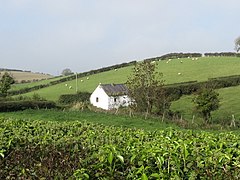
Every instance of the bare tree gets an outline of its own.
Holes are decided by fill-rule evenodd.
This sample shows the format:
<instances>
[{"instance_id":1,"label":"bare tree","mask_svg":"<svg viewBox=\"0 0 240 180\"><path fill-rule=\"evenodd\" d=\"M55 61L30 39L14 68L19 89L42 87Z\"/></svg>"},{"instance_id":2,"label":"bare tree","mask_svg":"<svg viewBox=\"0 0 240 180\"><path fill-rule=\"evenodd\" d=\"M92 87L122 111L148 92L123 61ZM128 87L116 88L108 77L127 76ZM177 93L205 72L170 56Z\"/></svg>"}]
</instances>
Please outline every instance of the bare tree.
<instances>
[{"instance_id":1,"label":"bare tree","mask_svg":"<svg viewBox=\"0 0 240 180\"><path fill-rule=\"evenodd\" d=\"M236 39L235 40L235 49L237 52L240 51L240 36Z\"/></svg>"}]
</instances>

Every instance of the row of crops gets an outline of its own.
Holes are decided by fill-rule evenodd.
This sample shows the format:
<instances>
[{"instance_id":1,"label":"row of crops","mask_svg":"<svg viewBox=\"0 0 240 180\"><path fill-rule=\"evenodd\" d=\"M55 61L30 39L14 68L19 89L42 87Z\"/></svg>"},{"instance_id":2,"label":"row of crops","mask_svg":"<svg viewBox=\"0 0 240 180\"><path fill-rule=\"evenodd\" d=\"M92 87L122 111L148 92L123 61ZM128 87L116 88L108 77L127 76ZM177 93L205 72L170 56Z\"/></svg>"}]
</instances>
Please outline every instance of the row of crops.
<instances>
[{"instance_id":1,"label":"row of crops","mask_svg":"<svg viewBox=\"0 0 240 180\"><path fill-rule=\"evenodd\" d=\"M240 179L240 139L239 135L230 132L224 133L215 133L186 130L181 131L169 128L165 130L149 132L139 129L135 129L106 126L75 121L58 123L60 122L39 121L21 120L0 118L0 179L97 179L199 179Z\"/></svg>"}]
</instances>

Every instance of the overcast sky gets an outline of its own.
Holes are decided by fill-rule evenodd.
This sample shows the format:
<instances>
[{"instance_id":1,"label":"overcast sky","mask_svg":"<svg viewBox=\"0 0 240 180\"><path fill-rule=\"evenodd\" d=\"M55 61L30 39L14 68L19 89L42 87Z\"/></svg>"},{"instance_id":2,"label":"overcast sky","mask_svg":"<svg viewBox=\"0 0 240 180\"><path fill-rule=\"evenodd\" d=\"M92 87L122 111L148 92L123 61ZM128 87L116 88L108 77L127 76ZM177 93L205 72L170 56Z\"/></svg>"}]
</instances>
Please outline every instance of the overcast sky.
<instances>
[{"instance_id":1,"label":"overcast sky","mask_svg":"<svg viewBox=\"0 0 240 180\"><path fill-rule=\"evenodd\" d=\"M41 72L57 75L61 73L64 68L69 68L75 72L81 72L106 66L135 60L139 60L150 57L160 56L167 53L176 52L209 52L234 51L234 41L240 34L239 12L240 4L240 0L124 0L0 0L0 68L11 68Z\"/></svg>"}]
</instances>

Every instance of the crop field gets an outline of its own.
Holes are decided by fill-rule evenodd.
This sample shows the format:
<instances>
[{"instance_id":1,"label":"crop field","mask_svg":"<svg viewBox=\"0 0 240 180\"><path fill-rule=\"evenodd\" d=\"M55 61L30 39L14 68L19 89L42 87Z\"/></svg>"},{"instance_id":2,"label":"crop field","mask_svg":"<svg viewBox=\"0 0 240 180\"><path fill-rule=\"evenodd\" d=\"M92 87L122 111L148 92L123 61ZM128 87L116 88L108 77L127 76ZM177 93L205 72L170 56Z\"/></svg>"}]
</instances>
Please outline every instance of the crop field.
<instances>
[{"instance_id":1,"label":"crop field","mask_svg":"<svg viewBox=\"0 0 240 180\"><path fill-rule=\"evenodd\" d=\"M240 74L239 72L240 64L240 58L234 57L202 57L197 60L193 60L190 58L174 59L167 63L166 60L158 62L158 71L163 72L163 79L165 80L165 84L171 84L180 82L193 81L195 80L200 81L205 81L209 78L220 77L225 76L236 75ZM69 81L67 82L52 86L32 92L25 94L30 96L34 93L37 93L41 96L51 100L57 100L60 95L63 94L75 93L76 89L79 91L85 91L92 92L96 88L99 83L124 83L127 79L131 72L132 67L124 67L126 68L121 68L116 71L114 70L101 73L93 75L83 78L76 80ZM179 72L182 75L178 75ZM77 88L76 87L77 83Z\"/></svg>"},{"instance_id":2,"label":"crop field","mask_svg":"<svg viewBox=\"0 0 240 180\"><path fill-rule=\"evenodd\" d=\"M27 120L0 118L0 179L104 179L140 179L144 180L151 179L240 179L240 138L239 134L230 132L220 133L213 133L200 131L182 130L178 130L171 128L155 131L146 131L141 129L106 126L86 122L72 121L59 122L53 121Z\"/></svg>"},{"instance_id":3,"label":"crop field","mask_svg":"<svg viewBox=\"0 0 240 180\"><path fill-rule=\"evenodd\" d=\"M20 82L24 80L24 81L28 81L39 80L52 78L53 76L48 74L38 73L29 72L19 71L6 71L8 72L12 75L17 82ZM0 72L1 74L1 70Z\"/></svg>"}]
</instances>

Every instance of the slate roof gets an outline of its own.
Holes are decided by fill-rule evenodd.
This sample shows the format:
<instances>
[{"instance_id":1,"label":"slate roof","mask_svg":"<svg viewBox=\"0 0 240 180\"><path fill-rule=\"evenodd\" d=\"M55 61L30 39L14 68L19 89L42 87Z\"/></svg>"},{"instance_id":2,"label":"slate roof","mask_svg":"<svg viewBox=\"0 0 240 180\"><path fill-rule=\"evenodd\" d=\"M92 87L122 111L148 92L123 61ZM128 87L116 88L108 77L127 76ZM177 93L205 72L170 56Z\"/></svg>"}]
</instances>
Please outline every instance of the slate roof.
<instances>
[{"instance_id":1,"label":"slate roof","mask_svg":"<svg viewBox=\"0 0 240 180\"><path fill-rule=\"evenodd\" d=\"M123 84L101 84L101 86L106 93L107 95L111 96L115 96L124 95L128 94L128 88Z\"/></svg>"}]
</instances>

